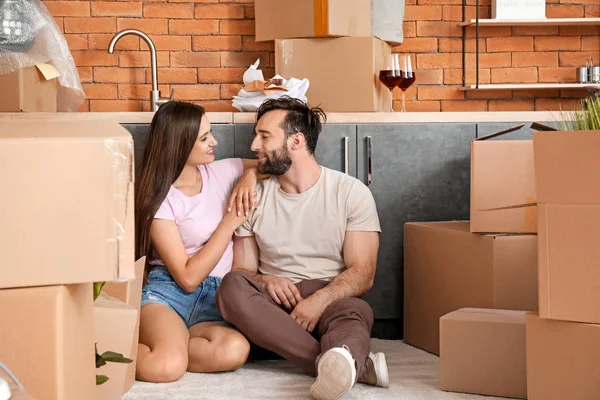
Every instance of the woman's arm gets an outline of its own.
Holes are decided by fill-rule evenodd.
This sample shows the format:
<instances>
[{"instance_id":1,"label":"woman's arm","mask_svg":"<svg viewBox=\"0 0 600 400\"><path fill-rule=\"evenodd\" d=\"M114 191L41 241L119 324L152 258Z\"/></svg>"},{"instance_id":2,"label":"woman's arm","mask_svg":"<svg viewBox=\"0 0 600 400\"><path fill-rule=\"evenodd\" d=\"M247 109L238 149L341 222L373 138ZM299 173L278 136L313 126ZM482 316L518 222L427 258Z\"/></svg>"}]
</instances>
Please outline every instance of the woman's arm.
<instances>
[{"instance_id":1,"label":"woman's arm","mask_svg":"<svg viewBox=\"0 0 600 400\"><path fill-rule=\"evenodd\" d=\"M246 159L241 159L244 167L244 173L234 188L230 197L228 205L228 213L231 212L235 204L240 217L243 213L247 217L256 206L255 195L255 188L257 181L269 178L271 175L260 174L257 168L258 164L258 160Z\"/></svg>"},{"instance_id":2,"label":"woman's arm","mask_svg":"<svg viewBox=\"0 0 600 400\"><path fill-rule=\"evenodd\" d=\"M186 251L177 226L173 220L167 220L155 219L151 226L150 237L154 247L176 283L187 292L192 293L210 273L219 262L232 239L234 231L247 220L247 216L237 216L237 213L226 213L223 219L211 237L199 252L190 258Z\"/></svg>"}]
</instances>

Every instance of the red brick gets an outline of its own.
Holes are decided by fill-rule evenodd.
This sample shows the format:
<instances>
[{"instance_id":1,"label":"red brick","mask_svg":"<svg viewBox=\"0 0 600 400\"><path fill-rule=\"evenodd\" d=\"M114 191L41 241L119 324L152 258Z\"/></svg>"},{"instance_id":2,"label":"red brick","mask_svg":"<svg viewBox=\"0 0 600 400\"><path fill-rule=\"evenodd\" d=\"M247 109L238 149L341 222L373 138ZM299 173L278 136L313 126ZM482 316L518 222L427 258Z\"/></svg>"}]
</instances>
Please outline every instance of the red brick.
<instances>
[{"instance_id":1,"label":"red brick","mask_svg":"<svg viewBox=\"0 0 600 400\"><path fill-rule=\"evenodd\" d=\"M227 100L221 101L196 101L193 103L201 106L208 112L235 112L239 111L232 106L232 102ZM217 148L216 152L219 152L218 146Z\"/></svg>"},{"instance_id":2,"label":"red brick","mask_svg":"<svg viewBox=\"0 0 600 400\"><path fill-rule=\"evenodd\" d=\"M487 111L487 100L465 100L461 101L441 101L441 110L449 112L480 112Z\"/></svg>"},{"instance_id":3,"label":"red brick","mask_svg":"<svg viewBox=\"0 0 600 400\"><path fill-rule=\"evenodd\" d=\"M194 4L184 4L186 3L178 4L144 3L143 10L143 16L146 18L158 18L181 19L190 19L194 18Z\"/></svg>"},{"instance_id":4,"label":"red brick","mask_svg":"<svg viewBox=\"0 0 600 400\"><path fill-rule=\"evenodd\" d=\"M78 74L81 81L82 82L92 82L93 80L93 71L92 67L77 67Z\"/></svg>"},{"instance_id":5,"label":"red brick","mask_svg":"<svg viewBox=\"0 0 600 400\"><path fill-rule=\"evenodd\" d=\"M505 37L501 38L487 38L487 51L490 52L523 51L533 51L534 47L534 42L533 37Z\"/></svg>"},{"instance_id":6,"label":"red brick","mask_svg":"<svg viewBox=\"0 0 600 400\"><path fill-rule=\"evenodd\" d=\"M207 51L230 50L242 50L242 43L241 36L194 36L192 42L192 47L194 51Z\"/></svg>"},{"instance_id":7,"label":"red brick","mask_svg":"<svg viewBox=\"0 0 600 400\"><path fill-rule=\"evenodd\" d=\"M533 99L528 100L524 99L515 99L511 100L490 100L488 105L489 111L535 111L535 104Z\"/></svg>"},{"instance_id":8,"label":"red brick","mask_svg":"<svg viewBox=\"0 0 600 400\"><path fill-rule=\"evenodd\" d=\"M274 44L272 41L262 42L256 42L254 36L243 36L242 42L242 49L246 51L265 51L274 52Z\"/></svg>"},{"instance_id":9,"label":"red brick","mask_svg":"<svg viewBox=\"0 0 600 400\"><path fill-rule=\"evenodd\" d=\"M514 36L554 36L558 35L559 30L559 26L515 26L513 32Z\"/></svg>"},{"instance_id":10,"label":"red brick","mask_svg":"<svg viewBox=\"0 0 600 400\"><path fill-rule=\"evenodd\" d=\"M588 18L596 18L600 17L600 5L587 5L585 9L585 17Z\"/></svg>"},{"instance_id":11,"label":"red brick","mask_svg":"<svg viewBox=\"0 0 600 400\"><path fill-rule=\"evenodd\" d=\"M220 54L216 52L171 52L170 59L171 67L218 67L221 65L220 60Z\"/></svg>"},{"instance_id":12,"label":"red brick","mask_svg":"<svg viewBox=\"0 0 600 400\"><path fill-rule=\"evenodd\" d=\"M131 67L151 67L151 55L149 51L129 51L125 52L119 52L119 66L128 68ZM166 67L170 65L170 55L168 51L157 51L157 67Z\"/></svg>"},{"instance_id":13,"label":"red brick","mask_svg":"<svg viewBox=\"0 0 600 400\"><path fill-rule=\"evenodd\" d=\"M479 68L491 68L510 67L512 63L511 53L484 53L479 55ZM467 64L470 68L474 68L476 65L476 54L467 54Z\"/></svg>"},{"instance_id":14,"label":"red brick","mask_svg":"<svg viewBox=\"0 0 600 400\"><path fill-rule=\"evenodd\" d=\"M191 50L191 36L163 35L151 35L151 38L155 46L157 51L163 50L166 51L168 50L173 51L187 51ZM140 50L148 49L147 44L140 38Z\"/></svg>"},{"instance_id":15,"label":"red brick","mask_svg":"<svg viewBox=\"0 0 600 400\"><path fill-rule=\"evenodd\" d=\"M240 20L242 21L234 20L221 20L219 30L220 34L225 35L254 35L255 29L255 25L254 20Z\"/></svg>"},{"instance_id":16,"label":"red brick","mask_svg":"<svg viewBox=\"0 0 600 400\"><path fill-rule=\"evenodd\" d=\"M124 112L128 111L131 112L138 111L142 111L141 102L137 100L90 100L90 111L95 112Z\"/></svg>"},{"instance_id":17,"label":"red brick","mask_svg":"<svg viewBox=\"0 0 600 400\"><path fill-rule=\"evenodd\" d=\"M261 66L267 66L266 60L270 60L269 53L263 52L221 52L221 66L226 67L243 67L248 68L252 64L258 59L262 60L261 61Z\"/></svg>"},{"instance_id":18,"label":"red brick","mask_svg":"<svg viewBox=\"0 0 600 400\"><path fill-rule=\"evenodd\" d=\"M539 68L539 82L552 83L572 83L576 82L576 72L574 68L566 67L568 68Z\"/></svg>"},{"instance_id":19,"label":"red brick","mask_svg":"<svg viewBox=\"0 0 600 400\"><path fill-rule=\"evenodd\" d=\"M117 29L120 31L126 29L136 29L141 31L147 34L168 34L169 30L168 19L151 19L129 18L117 18Z\"/></svg>"},{"instance_id":20,"label":"red brick","mask_svg":"<svg viewBox=\"0 0 600 400\"><path fill-rule=\"evenodd\" d=\"M403 24L403 34L405 39L408 38L412 38L417 36L417 33L416 22L406 21Z\"/></svg>"},{"instance_id":21,"label":"red brick","mask_svg":"<svg viewBox=\"0 0 600 400\"><path fill-rule=\"evenodd\" d=\"M237 95L241 89L243 89L244 85L242 84L221 84L220 87L220 98L225 100L229 100L233 99L233 96Z\"/></svg>"},{"instance_id":22,"label":"red brick","mask_svg":"<svg viewBox=\"0 0 600 400\"><path fill-rule=\"evenodd\" d=\"M492 69L491 82L494 83L534 83L538 82L538 70L534 66L529 68L506 68Z\"/></svg>"},{"instance_id":23,"label":"red brick","mask_svg":"<svg viewBox=\"0 0 600 400\"><path fill-rule=\"evenodd\" d=\"M600 26L560 26L559 29L559 34L562 36L596 36L600 35Z\"/></svg>"},{"instance_id":24,"label":"red brick","mask_svg":"<svg viewBox=\"0 0 600 400\"><path fill-rule=\"evenodd\" d=\"M488 100L493 99L508 99L512 98L513 94L513 90L479 90L475 91L470 91L466 92L466 99L484 99Z\"/></svg>"},{"instance_id":25,"label":"red brick","mask_svg":"<svg viewBox=\"0 0 600 400\"><path fill-rule=\"evenodd\" d=\"M245 6L245 18L248 19L255 19L255 8L254 4L249 4Z\"/></svg>"},{"instance_id":26,"label":"red brick","mask_svg":"<svg viewBox=\"0 0 600 400\"><path fill-rule=\"evenodd\" d=\"M583 5L547 5L546 10L546 14L547 18L580 18L584 17L585 10Z\"/></svg>"},{"instance_id":27,"label":"red brick","mask_svg":"<svg viewBox=\"0 0 600 400\"><path fill-rule=\"evenodd\" d=\"M440 101L406 101L406 108L408 112L438 112L441 110ZM398 111L401 110L401 102L394 101L394 109Z\"/></svg>"},{"instance_id":28,"label":"red brick","mask_svg":"<svg viewBox=\"0 0 600 400\"><path fill-rule=\"evenodd\" d=\"M142 17L142 3L130 1L126 2L104 1L91 1L91 14L94 16L108 16L131 17Z\"/></svg>"},{"instance_id":29,"label":"red brick","mask_svg":"<svg viewBox=\"0 0 600 400\"><path fill-rule=\"evenodd\" d=\"M152 84L118 84L118 98L124 100L150 100L150 93L152 89ZM161 97L166 97L170 95L169 85L159 85L158 88L161 93Z\"/></svg>"},{"instance_id":30,"label":"red brick","mask_svg":"<svg viewBox=\"0 0 600 400\"><path fill-rule=\"evenodd\" d=\"M462 53L462 39L454 38L439 38L439 53ZM476 51L476 43L475 39L467 39L466 44L466 51L473 53ZM479 43L479 52L486 52L486 38L480 38Z\"/></svg>"},{"instance_id":31,"label":"red brick","mask_svg":"<svg viewBox=\"0 0 600 400\"><path fill-rule=\"evenodd\" d=\"M416 82L420 85L424 84L427 85L439 85L444 83L444 71L441 69L424 69L416 72Z\"/></svg>"},{"instance_id":32,"label":"red brick","mask_svg":"<svg viewBox=\"0 0 600 400\"><path fill-rule=\"evenodd\" d=\"M393 51L399 53L421 53L438 52L438 38L407 38L400 46L394 47Z\"/></svg>"},{"instance_id":33,"label":"red brick","mask_svg":"<svg viewBox=\"0 0 600 400\"><path fill-rule=\"evenodd\" d=\"M77 111L78 112L88 112L90 111L90 107L89 100L84 100L82 104L79 107Z\"/></svg>"},{"instance_id":34,"label":"red brick","mask_svg":"<svg viewBox=\"0 0 600 400\"><path fill-rule=\"evenodd\" d=\"M115 54L110 54L105 51L97 51L90 50L86 51L73 51L71 52L76 65L79 66L118 66L118 56Z\"/></svg>"},{"instance_id":35,"label":"red brick","mask_svg":"<svg viewBox=\"0 0 600 400\"><path fill-rule=\"evenodd\" d=\"M512 35L512 27L508 26L499 26L497 27L491 26L480 27L480 32L479 37L508 37ZM471 28L467 30L467 38L475 38L476 34L476 29Z\"/></svg>"},{"instance_id":36,"label":"red brick","mask_svg":"<svg viewBox=\"0 0 600 400\"><path fill-rule=\"evenodd\" d=\"M94 70L94 82L99 83L145 83L145 73L144 69L136 68L108 68L96 67Z\"/></svg>"},{"instance_id":37,"label":"red brick","mask_svg":"<svg viewBox=\"0 0 600 400\"><path fill-rule=\"evenodd\" d=\"M462 6L445 5L443 11L443 20L448 21L463 21L463 13ZM466 9L466 20L476 19L476 7L472 6L468 6ZM491 7L480 7L480 13L479 18L491 18Z\"/></svg>"},{"instance_id":38,"label":"red brick","mask_svg":"<svg viewBox=\"0 0 600 400\"><path fill-rule=\"evenodd\" d=\"M115 99L117 96L117 84L82 84L86 99Z\"/></svg>"},{"instance_id":39,"label":"red brick","mask_svg":"<svg viewBox=\"0 0 600 400\"><path fill-rule=\"evenodd\" d=\"M83 34L64 34L65 38L67 42L68 46L71 51L76 50L88 50L88 42L87 35Z\"/></svg>"},{"instance_id":40,"label":"red brick","mask_svg":"<svg viewBox=\"0 0 600 400\"><path fill-rule=\"evenodd\" d=\"M114 36L114 34L88 34L88 43L89 49L102 50L107 51L110 42ZM130 35L122 37L115 46L115 51L130 50L139 50L139 39L137 36Z\"/></svg>"},{"instance_id":41,"label":"red brick","mask_svg":"<svg viewBox=\"0 0 600 400\"><path fill-rule=\"evenodd\" d=\"M572 52L560 52L559 55L560 67L578 67L583 66L588 58L592 58L594 61L599 60L600 56L600 51Z\"/></svg>"},{"instance_id":42,"label":"red brick","mask_svg":"<svg viewBox=\"0 0 600 400\"><path fill-rule=\"evenodd\" d=\"M581 50L581 39L578 37L535 37L535 51L548 51L557 50L561 51L576 50Z\"/></svg>"},{"instance_id":43,"label":"red brick","mask_svg":"<svg viewBox=\"0 0 600 400\"><path fill-rule=\"evenodd\" d=\"M43 4L47 7L52 16L57 17L90 17L90 3L81 1L45 1Z\"/></svg>"},{"instance_id":44,"label":"red brick","mask_svg":"<svg viewBox=\"0 0 600 400\"><path fill-rule=\"evenodd\" d=\"M219 100L219 85L215 84L200 84L198 85L175 85L175 99L180 100L188 101L193 100Z\"/></svg>"},{"instance_id":45,"label":"red brick","mask_svg":"<svg viewBox=\"0 0 600 400\"><path fill-rule=\"evenodd\" d=\"M218 34L219 30L219 25L218 20L169 20L169 34L195 35Z\"/></svg>"},{"instance_id":46,"label":"red brick","mask_svg":"<svg viewBox=\"0 0 600 400\"><path fill-rule=\"evenodd\" d=\"M512 62L514 67L535 67L539 66L554 67L558 66L558 52L516 52L512 54Z\"/></svg>"},{"instance_id":47,"label":"red brick","mask_svg":"<svg viewBox=\"0 0 600 400\"><path fill-rule=\"evenodd\" d=\"M198 73L198 82L203 83L239 83L243 82L243 75L247 68L199 68Z\"/></svg>"},{"instance_id":48,"label":"red brick","mask_svg":"<svg viewBox=\"0 0 600 400\"><path fill-rule=\"evenodd\" d=\"M462 55L457 53L448 53L444 54L419 54L416 56L417 60L417 68L429 69L460 68L462 67Z\"/></svg>"},{"instance_id":49,"label":"red brick","mask_svg":"<svg viewBox=\"0 0 600 400\"><path fill-rule=\"evenodd\" d=\"M158 70L159 82L162 83L177 84L175 83L184 84L193 83L193 84L197 83L197 70L193 68L174 68L159 68ZM146 81L147 83L151 82L151 71L146 69Z\"/></svg>"},{"instance_id":50,"label":"red brick","mask_svg":"<svg viewBox=\"0 0 600 400\"><path fill-rule=\"evenodd\" d=\"M462 69L448 69L444 70L444 84L455 85L463 85L463 74ZM480 69L479 74L479 84L486 84L490 83L490 69ZM476 84L476 71L473 69L468 69L466 76L466 84Z\"/></svg>"},{"instance_id":51,"label":"red brick","mask_svg":"<svg viewBox=\"0 0 600 400\"><path fill-rule=\"evenodd\" d=\"M458 37L462 36L462 29L454 22L439 22L417 21L417 36L422 37Z\"/></svg>"},{"instance_id":52,"label":"red brick","mask_svg":"<svg viewBox=\"0 0 600 400\"><path fill-rule=\"evenodd\" d=\"M195 8L195 19L243 19L244 17L245 10L243 5L229 4L197 4Z\"/></svg>"},{"instance_id":53,"label":"red brick","mask_svg":"<svg viewBox=\"0 0 600 400\"><path fill-rule=\"evenodd\" d=\"M535 99L535 103L536 111L564 111L580 109L579 99L559 99L543 98Z\"/></svg>"},{"instance_id":54,"label":"red brick","mask_svg":"<svg viewBox=\"0 0 600 400\"><path fill-rule=\"evenodd\" d=\"M428 6L424 5L414 6L409 5L405 6L405 10L404 19L407 21L442 21L442 13L443 11L442 6Z\"/></svg>"},{"instance_id":55,"label":"red brick","mask_svg":"<svg viewBox=\"0 0 600 400\"><path fill-rule=\"evenodd\" d=\"M418 100L464 100L464 92L460 91L458 87L434 86L418 86Z\"/></svg>"},{"instance_id":56,"label":"red brick","mask_svg":"<svg viewBox=\"0 0 600 400\"><path fill-rule=\"evenodd\" d=\"M600 49L600 36L596 36L598 37L583 37L581 40L581 50L596 50Z\"/></svg>"},{"instance_id":57,"label":"red brick","mask_svg":"<svg viewBox=\"0 0 600 400\"><path fill-rule=\"evenodd\" d=\"M116 18L101 18L96 17L92 18L64 18L64 27L65 33L109 33L116 32Z\"/></svg>"}]
</instances>

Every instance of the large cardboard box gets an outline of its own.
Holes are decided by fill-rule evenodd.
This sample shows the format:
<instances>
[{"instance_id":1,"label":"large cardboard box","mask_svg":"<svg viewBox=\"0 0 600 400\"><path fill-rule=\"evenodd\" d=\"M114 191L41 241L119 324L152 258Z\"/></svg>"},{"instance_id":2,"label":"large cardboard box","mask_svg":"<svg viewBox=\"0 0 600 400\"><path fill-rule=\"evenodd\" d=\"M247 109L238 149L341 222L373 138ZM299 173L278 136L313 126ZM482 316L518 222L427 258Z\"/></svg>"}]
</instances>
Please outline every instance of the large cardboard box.
<instances>
[{"instance_id":1,"label":"large cardboard box","mask_svg":"<svg viewBox=\"0 0 600 400\"><path fill-rule=\"evenodd\" d=\"M391 51L390 45L375 37L349 37L330 39L299 39L279 40L275 41L275 62L276 73L287 79L293 77L301 79L306 77L310 82L310 87L307 93L308 102L313 106L318 106L329 112L364 112L383 111L389 108L391 97L390 91L378 81L379 70L386 69L387 59Z\"/></svg>"},{"instance_id":2,"label":"large cardboard box","mask_svg":"<svg viewBox=\"0 0 600 400\"><path fill-rule=\"evenodd\" d=\"M2 320L0 331L0 359L20 381L28 394L37 399L52 400L70 400L93 399L95 391L95 373L93 315L93 294L92 283L75 285L26 288L0 290L0 313Z\"/></svg>"},{"instance_id":3,"label":"large cardboard box","mask_svg":"<svg viewBox=\"0 0 600 400\"><path fill-rule=\"evenodd\" d=\"M517 311L465 308L447 314L440 319L440 386L442 390L467 393L525 399L527 395L526 357L525 342L525 311Z\"/></svg>"},{"instance_id":4,"label":"large cardboard box","mask_svg":"<svg viewBox=\"0 0 600 400\"><path fill-rule=\"evenodd\" d=\"M533 235L479 235L470 233L469 222L434 222L430 223L407 223L404 228L404 342L439 355L439 318L448 313L466 307L532 311L537 310L537 237Z\"/></svg>"},{"instance_id":5,"label":"large cardboard box","mask_svg":"<svg viewBox=\"0 0 600 400\"><path fill-rule=\"evenodd\" d=\"M138 311L121 301L101 292L94 305L94 318L95 340L100 354L109 351L119 353L128 358L132 358L132 344L138 319ZM107 376L109 380L103 384L96 387L96 400L112 400L121 398L130 364L114 363L110 362L96 370L98 374Z\"/></svg>"},{"instance_id":6,"label":"large cardboard box","mask_svg":"<svg viewBox=\"0 0 600 400\"><path fill-rule=\"evenodd\" d=\"M539 313L542 318L548 318L600 324L600 224L600 151L600 131L585 131L569 132L534 132L535 165L539 215Z\"/></svg>"},{"instance_id":7,"label":"large cardboard box","mask_svg":"<svg viewBox=\"0 0 600 400\"><path fill-rule=\"evenodd\" d=\"M255 0L256 41L265 41L277 39L323 37L358 36L371 36L371 0Z\"/></svg>"},{"instance_id":8,"label":"large cardboard box","mask_svg":"<svg viewBox=\"0 0 600 400\"><path fill-rule=\"evenodd\" d=\"M135 361L128 365L124 384L123 393L126 393L133 385L135 381L135 374L136 370L139 335L140 307L146 257L143 257L135 262L135 279L125 282L107 282L103 288L103 291L110 296L115 298L123 302L133 309L137 310L138 314L131 347L131 358Z\"/></svg>"},{"instance_id":9,"label":"large cardboard box","mask_svg":"<svg viewBox=\"0 0 600 400\"><path fill-rule=\"evenodd\" d=\"M593 400L600 399L600 325L553 320L539 318L536 313L528 313L526 319L526 348L528 400Z\"/></svg>"},{"instance_id":10,"label":"large cardboard box","mask_svg":"<svg viewBox=\"0 0 600 400\"><path fill-rule=\"evenodd\" d=\"M57 78L58 74L54 68L48 64L39 64L41 65L21 69L9 74L4 75L0 75L0 112L57 112Z\"/></svg>"},{"instance_id":11,"label":"large cardboard box","mask_svg":"<svg viewBox=\"0 0 600 400\"><path fill-rule=\"evenodd\" d=\"M0 240L4 262L12 268L0 268L0 288L5 288L133 279L134 275L133 144L131 134L114 121L58 121L41 119L37 120L7 120L0 123L0 149L2 193L0 197Z\"/></svg>"},{"instance_id":12,"label":"large cardboard box","mask_svg":"<svg viewBox=\"0 0 600 400\"><path fill-rule=\"evenodd\" d=\"M471 141L471 193L470 214L471 232L482 233L537 233L537 220L533 144L532 140L492 140L508 133L521 129L524 125L518 126Z\"/></svg>"}]
</instances>

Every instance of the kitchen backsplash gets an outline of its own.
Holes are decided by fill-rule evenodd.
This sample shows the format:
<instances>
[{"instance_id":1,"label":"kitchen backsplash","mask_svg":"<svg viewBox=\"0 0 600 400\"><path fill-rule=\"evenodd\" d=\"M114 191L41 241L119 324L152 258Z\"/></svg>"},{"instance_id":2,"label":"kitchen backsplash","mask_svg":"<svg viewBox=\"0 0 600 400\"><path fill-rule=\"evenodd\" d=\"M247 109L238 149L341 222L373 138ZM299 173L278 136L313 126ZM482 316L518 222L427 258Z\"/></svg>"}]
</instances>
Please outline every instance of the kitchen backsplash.
<instances>
[{"instance_id":1,"label":"kitchen backsplash","mask_svg":"<svg viewBox=\"0 0 600 400\"><path fill-rule=\"evenodd\" d=\"M139 29L151 36L158 51L159 87L164 97L175 87L176 99L191 101L204 105L208 111L233 111L230 98L240 90L244 70L259 57L267 79L274 74L273 44L268 42L256 43L254 39L254 0L146 1L43 1L65 34L79 71L87 98L80 111L134 111L149 110L150 74L150 56L138 37L126 37L119 42L115 55L106 51L112 35L125 28ZM482 91L464 93L456 89L462 82L462 28L457 25L462 19L462 2L458 0L406 0L404 29L405 43L395 48L396 52L414 55L418 76L416 84L407 91L407 110L414 111L518 111L570 109L586 94L581 90ZM521 26L517 27L480 27L480 83L543 82L576 82L576 67L584 65L587 58L592 57L596 63L600 62L600 26ZM599 0L547 0L547 18L600 17ZM467 46L469 67L474 68L475 28L469 28ZM490 0L481 0L480 18L490 18ZM475 5L468 5L467 18L475 18ZM469 84L475 82L475 70L470 68L467 76ZM399 110L400 90L395 92L395 107ZM468 0L468 4L475 4L475 0Z\"/></svg>"}]
</instances>

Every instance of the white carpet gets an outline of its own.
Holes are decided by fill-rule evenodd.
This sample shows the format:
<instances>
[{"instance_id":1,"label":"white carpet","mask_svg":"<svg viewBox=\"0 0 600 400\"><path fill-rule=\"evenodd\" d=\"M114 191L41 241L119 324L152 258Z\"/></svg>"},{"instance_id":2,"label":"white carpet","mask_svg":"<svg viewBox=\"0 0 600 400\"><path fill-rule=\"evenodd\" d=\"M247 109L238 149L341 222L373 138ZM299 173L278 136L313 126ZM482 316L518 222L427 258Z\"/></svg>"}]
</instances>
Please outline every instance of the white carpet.
<instances>
[{"instance_id":1,"label":"white carpet","mask_svg":"<svg viewBox=\"0 0 600 400\"><path fill-rule=\"evenodd\" d=\"M198 374L186 373L184 377L177 382L166 384L155 384L136 382L132 388L122 399L128 400L157 400L170 399L193 400L222 400L237 399L310 400L309 388L315 379L304 375L288 361L262 361L248 363L240 370L231 373L215 374ZM412 400L500 400L500 398L444 392L440 391L438 382L439 368L439 358L435 356L398 341L372 339L372 352L382 351L386 354L390 376L390 386L387 390L358 383L344 399L366 399L370 400L385 399Z\"/></svg>"}]
</instances>

